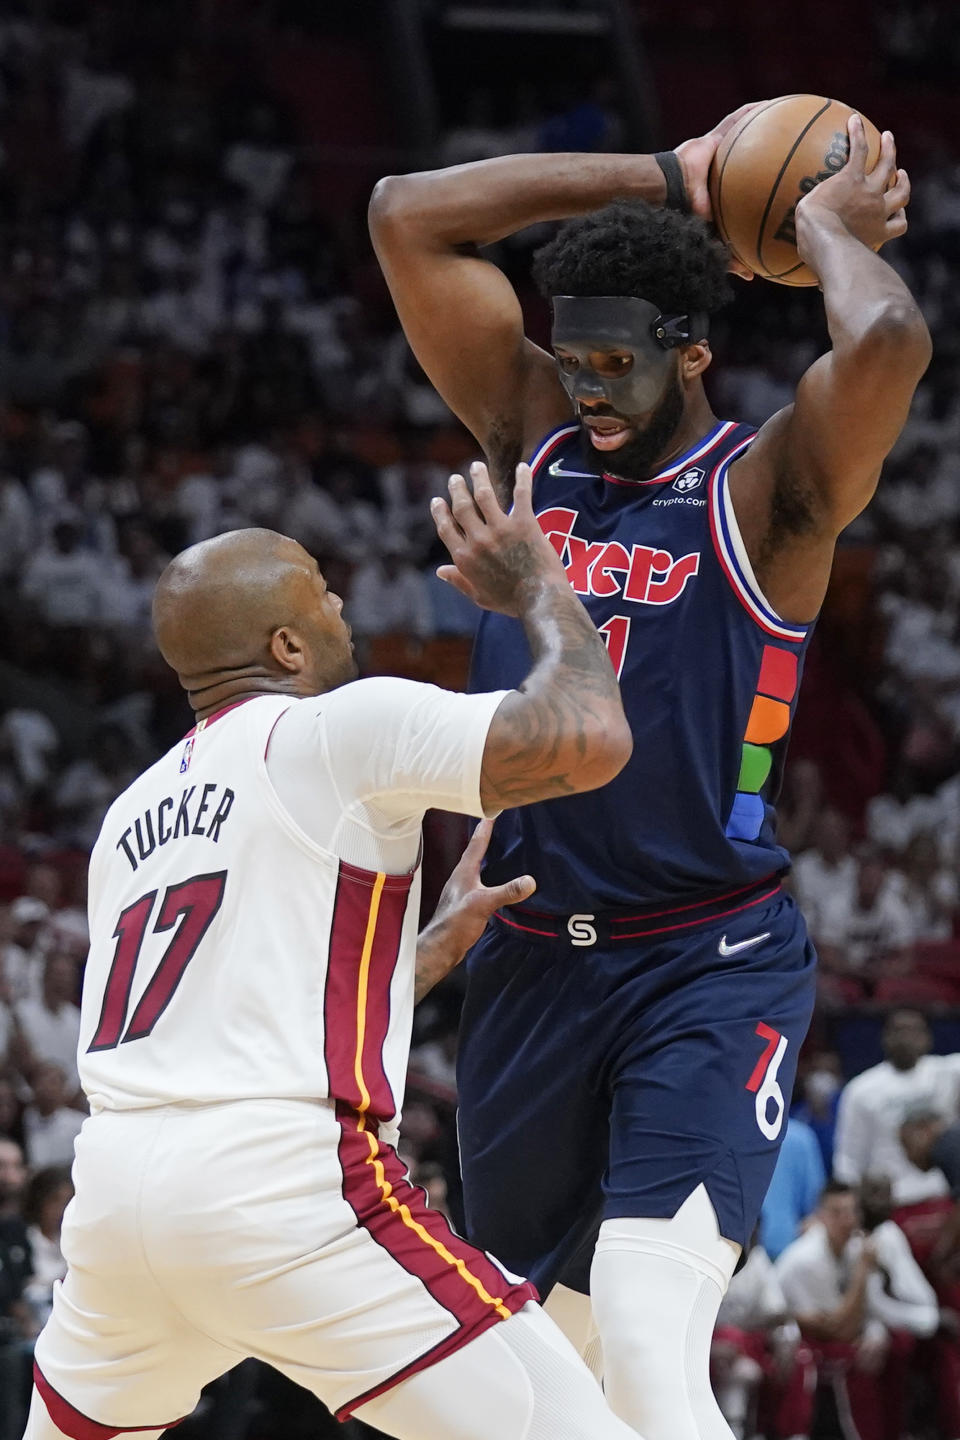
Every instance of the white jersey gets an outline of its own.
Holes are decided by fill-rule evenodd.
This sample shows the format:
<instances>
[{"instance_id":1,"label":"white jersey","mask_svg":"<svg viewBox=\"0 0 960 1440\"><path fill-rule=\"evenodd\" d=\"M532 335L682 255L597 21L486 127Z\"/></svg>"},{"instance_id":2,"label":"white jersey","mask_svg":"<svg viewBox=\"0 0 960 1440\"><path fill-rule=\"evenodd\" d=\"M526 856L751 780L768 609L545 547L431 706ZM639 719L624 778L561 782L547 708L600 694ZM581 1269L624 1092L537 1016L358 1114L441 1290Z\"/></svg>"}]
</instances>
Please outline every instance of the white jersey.
<instances>
[{"instance_id":1,"label":"white jersey","mask_svg":"<svg viewBox=\"0 0 960 1440\"><path fill-rule=\"evenodd\" d=\"M84 985L79 1056L81 1081L94 1111L261 1098L338 1100L378 1122L396 1117L402 1098L412 1020L419 895L420 824L425 809L434 806L480 817L480 768L487 730L505 692L468 696L396 679L369 679L309 699L263 696L224 708L148 769L111 806L91 857L89 907L91 944Z\"/></svg>"},{"instance_id":2,"label":"white jersey","mask_svg":"<svg viewBox=\"0 0 960 1440\"><path fill-rule=\"evenodd\" d=\"M921 1171L910 1162L900 1143L899 1130L908 1110L919 1105L928 1106L951 1122L957 1118L960 1105L960 1055L926 1055L911 1070L900 1071L886 1060L854 1077L842 1091L838 1106L833 1168L836 1179L857 1186L867 1173L886 1174L892 1183L894 1205L912 1204L949 1193L946 1181L940 1170Z\"/></svg>"}]
</instances>

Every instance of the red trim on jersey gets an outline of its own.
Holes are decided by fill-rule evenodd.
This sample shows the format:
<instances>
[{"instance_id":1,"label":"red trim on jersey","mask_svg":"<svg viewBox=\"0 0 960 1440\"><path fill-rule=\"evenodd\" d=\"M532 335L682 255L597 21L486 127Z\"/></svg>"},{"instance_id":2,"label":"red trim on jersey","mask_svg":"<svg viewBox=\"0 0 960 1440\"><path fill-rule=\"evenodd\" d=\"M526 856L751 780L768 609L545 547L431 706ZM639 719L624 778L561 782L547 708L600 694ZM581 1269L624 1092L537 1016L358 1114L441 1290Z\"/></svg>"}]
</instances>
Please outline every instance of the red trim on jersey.
<instances>
[{"instance_id":1,"label":"red trim on jersey","mask_svg":"<svg viewBox=\"0 0 960 1440\"><path fill-rule=\"evenodd\" d=\"M228 704L211 714L205 721L205 728L209 728L209 726L229 712L261 696L248 696L244 698ZM195 724L182 738L187 739L196 734L198 729Z\"/></svg>"},{"instance_id":2,"label":"red trim on jersey","mask_svg":"<svg viewBox=\"0 0 960 1440\"><path fill-rule=\"evenodd\" d=\"M390 1390L413 1375L429 1368L472 1341L495 1323L499 1323L499 1317L493 1313L486 1321L474 1327L466 1338L459 1328L416 1359L392 1374L388 1379L364 1392L334 1412L335 1418L341 1422L350 1419L360 1407Z\"/></svg>"},{"instance_id":3,"label":"red trim on jersey","mask_svg":"<svg viewBox=\"0 0 960 1440\"><path fill-rule=\"evenodd\" d=\"M365 980L366 989L363 1013L363 1040L359 1066L368 1095L362 1093L358 1076L358 1003L363 953L371 912L371 900L379 875L341 861L333 910L324 998L324 1044L329 1096L380 1119L394 1115L397 1106L383 1064L383 1050L390 1017L390 986L399 951L401 933L414 873L383 877Z\"/></svg>"},{"instance_id":4,"label":"red trim on jersey","mask_svg":"<svg viewBox=\"0 0 960 1440\"><path fill-rule=\"evenodd\" d=\"M704 918L698 918L674 925L636 932L618 933L613 939L618 940L640 938L651 935L656 935L703 924ZM711 920L720 919L741 912L775 896L782 887L778 884L770 890L743 904L706 918Z\"/></svg>"},{"instance_id":5,"label":"red trim on jersey","mask_svg":"<svg viewBox=\"0 0 960 1440\"><path fill-rule=\"evenodd\" d=\"M777 894L781 887L775 876L767 876L748 885L676 907L635 914L625 914L618 910L597 910L588 917L605 926L609 943L665 933L672 930L703 926L737 913ZM526 918L533 917L553 924L555 928L550 930L522 924L504 912L496 912L494 918L501 923L524 932L553 939L564 938L571 915L540 912L525 907L513 910ZM676 916L697 909L706 912L673 925L646 928L630 932L614 928L626 924ZM726 901L749 893L750 900L734 907L721 908Z\"/></svg>"},{"instance_id":6,"label":"red trim on jersey","mask_svg":"<svg viewBox=\"0 0 960 1440\"><path fill-rule=\"evenodd\" d=\"M579 427L579 422L572 421L553 432L549 432L533 451L531 459L531 468L534 476L555 451L560 443L570 438Z\"/></svg>"},{"instance_id":7,"label":"red trim on jersey","mask_svg":"<svg viewBox=\"0 0 960 1440\"><path fill-rule=\"evenodd\" d=\"M186 1417L164 1423L132 1427L120 1427L101 1424L84 1415L63 1398L50 1384L35 1361L33 1369L34 1384L43 1401L51 1420L63 1434L74 1440L112 1440L116 1436L169 1429L179 1425Z\"/></svg>"},{"instance_id":8,"label":"red trim on jersey","mask_svg":"<svg viewBox=\"0 0 960 1440\"><path fill-rule=\"evenodd\" d=\"M793 630L809 631L811 627L791 626L785 621L781 629L773 628L759 612L756 600L751 604L743 593L744 582L735 574L727 560L718 530L714 509L715 498L718 505L723 505L723 496L715 496L719 472L723 465L736 459L752 442L755 436L751 436L739 445L714 468L708 479L707 496L708 521L714 551L723 573L732 591L745 611L763 632L781 643L801 645L806 634L792 635L786 632Z\"/></svg>"},{"instance_id":9,"label":"red trim on jersey","mask_svg":"<svg viewBox=\"0 0 960 1440\"><path fill-rule=\"evenodd\" d=\"M362 1228L409 1274L420 1280L431 1297L457 1321L457 1329L427 1352L383 1382L348 1402L337 1411L337 1419L346 1418L359 1406L392 1387L411 1374L445 1357L497 1322L514 1314L539 1296L532 1283L510 1281L493 1262L453 1231L443 1214L428 1207L422 1190L412 1185L397 1152L378 1138L365 1117L340 1102L335 1109L341 1132L338 1150L342 1171L342 1192Z\"/></svg>"},{"instance_id":10,"label":"red trim on jersey","mask_svg":"<svg viewBox=\"0 0 960 1440\"><path fill-rule=\"evenodd\" d=\"M520 924L503 913L497 912L496 918L511 927L524 932L548 937L549 938L557 938L558 931L547 931Z\"/></svg>"},{"instance_id":11,"label":"red trim on jersey","mask_svg":"<svg viewBox=\"0 0 960 1440\"><path fill-rule=\"evenodd\" d=\"M675 907L643 913L623 916L617 914L613 919L613 923L624 923L671 916L717 904L733 899L755 889L759 885L764 884L763 879L701 900ZM730 913L724 910L723 914ZM705 918L716 918L712 916Z\"/></svg>"},{"instance_id":12,"label":"red trim on jersey","mask_svg":"<svg viewBox=\"0 0 960 1440\"><path fill-rule=\"evenodd\" d=\"M641 485L663 484L676 478L680 472L689 467L702 467L706 476L710 468L709 464L704 464L729 435L736 422L720 422L713 440L701 453L697 453L697 445L702 443L707 437L688 449L684 456L659 472L656 476L640 481L631 481L604 471L602 477L606 482L631 488Z\"/></svg>"},{"instance_id":13,"label":"red trim on jersey","mask_svg":"<svg viewBox=\"0 0 960 1440\"><path fill-rule=\"evenodd\" d=\"M263 756L265 763L268 757L269 749L275 730L280 719L286 715L291 707L287 707L287 709L281 711L274 721L268 734L264 749L264 754Z\"/></svg>"}]
</instances>

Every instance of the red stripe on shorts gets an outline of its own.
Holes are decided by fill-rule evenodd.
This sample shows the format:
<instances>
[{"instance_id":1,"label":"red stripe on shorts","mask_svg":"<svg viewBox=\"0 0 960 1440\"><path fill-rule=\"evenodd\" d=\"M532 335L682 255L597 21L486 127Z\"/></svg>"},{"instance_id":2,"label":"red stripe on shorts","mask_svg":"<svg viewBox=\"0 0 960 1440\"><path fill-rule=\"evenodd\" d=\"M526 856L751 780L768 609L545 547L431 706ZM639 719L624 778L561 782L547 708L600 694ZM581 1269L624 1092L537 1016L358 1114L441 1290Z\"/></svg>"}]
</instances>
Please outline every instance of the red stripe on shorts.
<instances>
[{"instance_id":1,"label":"red stripe on shorts","mask_svg":"<svg viewBox=\"0 0 960 1440\"><path fill-rule=\"evenodd\" d=\"M186 1417L164 1423L132 1427L120 1427L105 1425L94 1421L77 1410L52 1387L34 1361L33 1373L34 1383L51 1419L58 1429L73 1440L112 1440L116 1436L169 1429L179 1425Z\"/></svg>"},{"instance_id":2,"label":"red stripe on shorts","mask_svg":"<svg viewBox=\"0 0 960 1440\"><path fill-rule=\"evenodd\" d=\"M392 1148L380 1141L363 1116L341 1104L336 1107L341 1136L338 1148L343 1178L343 1194L364 1230L408 1273L420 1280L432 1298L456 1320L459 1328L437 1346L337 1412L339 1419L421 1368L437 1362L497 1322L519 1311L529 1301L540 1298L530 1281L512 1282L488 1257L455 1233L442 1213L430 1209L421 1190L411 1184L403 1164Z\"/></svg>"}]
</instances>

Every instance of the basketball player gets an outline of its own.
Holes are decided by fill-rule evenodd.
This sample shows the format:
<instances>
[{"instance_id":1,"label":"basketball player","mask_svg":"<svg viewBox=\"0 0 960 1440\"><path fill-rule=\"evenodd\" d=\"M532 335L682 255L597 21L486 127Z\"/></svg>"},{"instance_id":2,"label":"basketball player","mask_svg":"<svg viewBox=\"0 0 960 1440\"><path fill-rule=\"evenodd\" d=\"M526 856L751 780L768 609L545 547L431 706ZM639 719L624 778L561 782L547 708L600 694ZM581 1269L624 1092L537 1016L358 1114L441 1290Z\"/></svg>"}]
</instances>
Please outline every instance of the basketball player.
<instances>
[{"instance_id":1,"label":"basketball player","mask_svg":"<svg viewBox=\"0 0 960 1440\"><path fill-rule=\"evenodd\" d=\"M607 653L532 515L529 470L520 469L513 514L504 516L488 483L451 479L451 506L435 505L464 584L523 623L535 659L521 689L468 697L392 678L358 681L341 604L301 546L268 530L244 530L196 545L169 564L156 589L154 619L158 645L187 690L198 720L190 735L137 779L110 808L90 861L91 946L83 996L80 1073L93 1110L76 1144L76 1197L65 1217L61 1244L70 1269L37 1346L29 1440L105 1440L132 1430L152 1438L192 1410L203 1385L247 1356L258 1356L312 1391L341 1417L356 1413L389 1433L412 1440L488 1440L488 1436L629 1440L574 1350L533 1302L534 1289L461 1240L411 1185L392 1145L405 1073L413 1009L421 815L431 805L480 816L510 803L605 783L626 763L631 742ZM477 937L498 894L483 895L474 879L481 836L425 938L418 981L423 990ZM527 876L500 893L507 901L533 891Z\"/></svg>"},{"instance_id":2,"label":"basketball player","mask_svg":"<svg viewBox=\"0 0 960 1440\"><path fill-rule=\"evenodd\" d=\"M471 956L459 1062L461 1152L470 1238L534 1279L568 1332L600 1367L591 1325L599 1326L606 1393L614 1409L650 1440L713 1440L729 1434L708 1388L709 1341L720 1300L757 1216L778 1151L797 1058L812 1008L814 955L797 908L779 885L789 857L776 843L773 806L810 632L826 590L837 536L868 502L930 355L928 332L912 296L874 248L904 232L909 185L887 132L875 171L865 174L866 139L858 116L850 122L848 164L796 207L797 247L820 278L832 347L802 377L794 402L758 430L713 416L702 383L710 361L709 318L728 298L728 254L709 234L708 164L733 118L664 155L520 155L380 181L370 205L372 237L409 342L427 375L482 445L497 483L505 489L518 458L531 458L537 516L610 650L635 740L631 763L602 791L507 812L496 821L485 875L494 882L525 868L537 871L537 904L495 919ZM552 307L552 356L525 339L519 302L508 281L477 249L538 222L567 219L536 260L535 274ZM523 632L510 618L490 614L480 624L473 677L478 690L518 683L528 662Z\"/></svg>"}]
</instances>

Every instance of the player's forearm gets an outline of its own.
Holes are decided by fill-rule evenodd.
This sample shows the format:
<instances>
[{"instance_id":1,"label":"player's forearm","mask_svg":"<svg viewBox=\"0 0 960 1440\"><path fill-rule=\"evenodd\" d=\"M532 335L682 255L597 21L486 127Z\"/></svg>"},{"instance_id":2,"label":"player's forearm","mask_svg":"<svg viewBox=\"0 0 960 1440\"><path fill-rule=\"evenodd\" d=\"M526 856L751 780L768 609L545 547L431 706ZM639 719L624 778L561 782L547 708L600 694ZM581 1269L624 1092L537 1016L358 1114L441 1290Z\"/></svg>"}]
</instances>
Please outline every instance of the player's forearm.
<instances>
[{"instance_id":1,"label":"player's forearm","mask_svg":"<svg viewBox=\"0 0 960 1440\"><path fill-rule=\"evenodd\" d=\"M797 243L801 258L813 268L820 280L833 352L856 351L862 356L898 356L902 365L909 364L914 355L921 371L929 360L930 336L915 299L896 271L871 249L854 236L837 214L816 212L816 218L809 218L802 207L797 208Z\"/></svg>"},{"instance_id":2,"label":"player's forearm","mask_svg":"<svg viewBox=\"0 0 960 1440\"><path fill-rule=\"evenodd\" d=\"M632 750L632 738L623 710L619 686L605 646L589 616L565 580L534 584L520 613L533 659L532 668L519 690L506 698L495 716L484 754L482 792L487 809L504 808L590 789L607 783L624 767Z\"/></svg>"},{"instance_id":3,"label":"player's forearm","mask_svg":"<svg viewBox=\"0 0 960 1440\"><path fill-rule=\"evenodd\" d=\"M666 181L658 163L649 155L563 153L506 156L433 171L384 178L375 188L370 207L371 230L400 223L407 231L448 247L490 244L532 224L589 213L619 198L638 198L659 206L665 202Z\"/></svg>"},{"instance_id":4,"label":"player's forearm","mask_svg":"<svg viewBox=\"0 0 960 1440\"><path fill-rule=\"evenodd\" d=\"M430 922L418 936L416 953L414 1003L417 1004L462 961L465 951L456 946L442 922Z\"/></svg>"}]
</instances>

